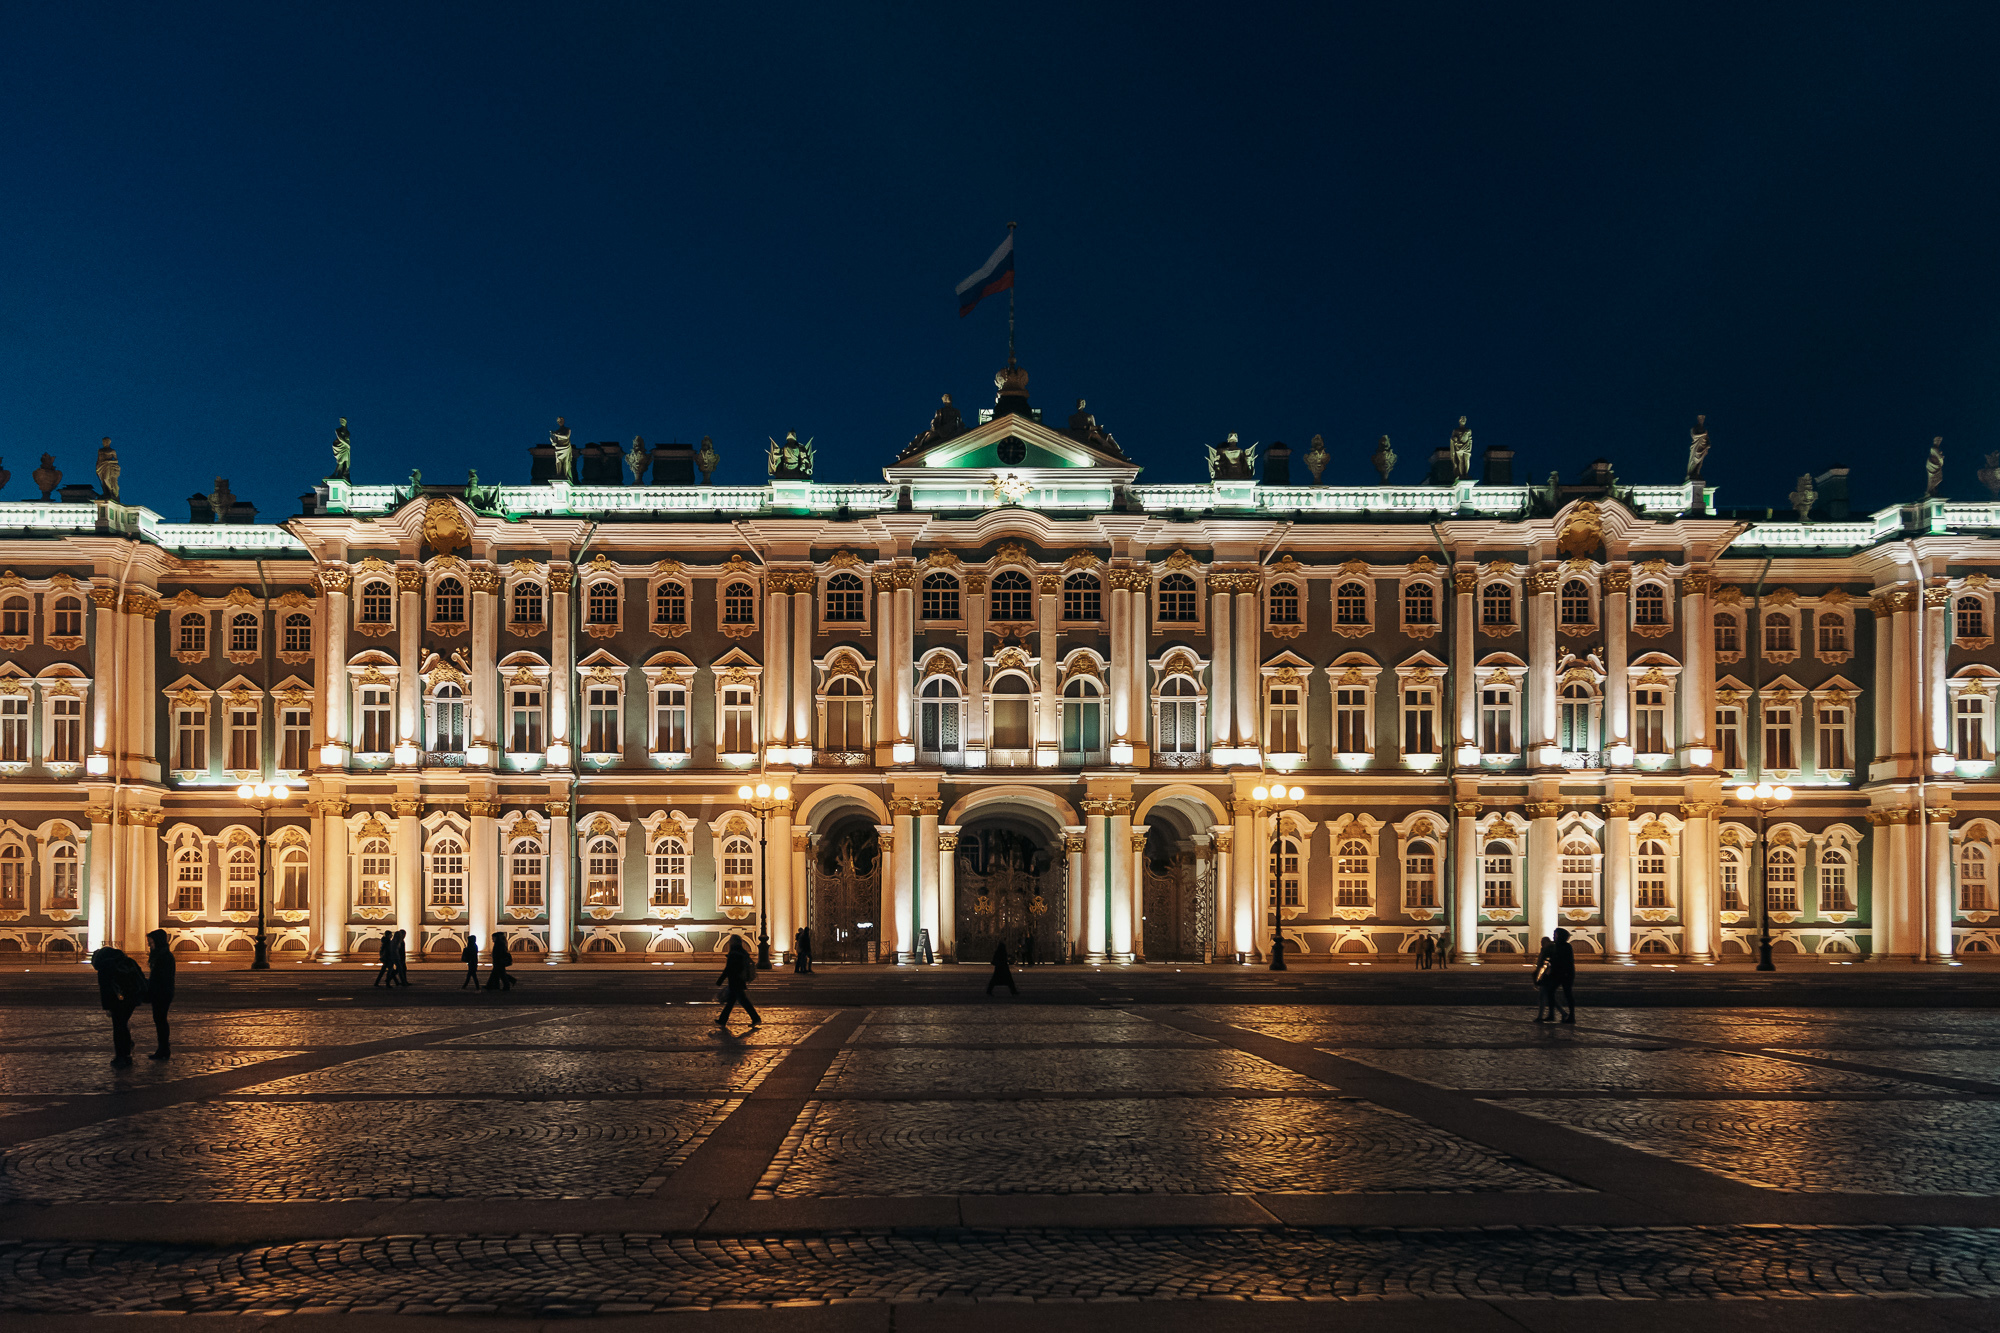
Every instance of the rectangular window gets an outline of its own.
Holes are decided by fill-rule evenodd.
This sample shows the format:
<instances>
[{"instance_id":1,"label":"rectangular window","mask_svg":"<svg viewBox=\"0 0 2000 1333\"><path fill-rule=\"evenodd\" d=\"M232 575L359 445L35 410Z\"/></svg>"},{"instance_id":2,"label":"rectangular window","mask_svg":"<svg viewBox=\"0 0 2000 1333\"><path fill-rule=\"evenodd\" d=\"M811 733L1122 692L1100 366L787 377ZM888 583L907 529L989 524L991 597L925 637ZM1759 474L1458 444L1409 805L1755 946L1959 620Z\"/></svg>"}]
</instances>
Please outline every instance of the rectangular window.
<instances>
[{"instance_id":1,"label":"rectangular window","mask_svg":"<svg viewBox=\"0 0 2000 1333\"><path fill-rule=\"evenodd\" d=\"M389 689L385 687L363 687L359 694L361 698L357 752L368 754L387 754L392 748L392 724Z\"/></svg>"},{"instance_id":2,"label":"rectangular window","mask_svg":"<svg viewBox=\"0 0 2000 1333\"><path fill-rule=\"evenodd\" d=\"M1369 848L1360 840L1349 840L1339 843L1336 858L1336 905L1345 907L1354 906L1365 907L1370 905L1372 882Z\"/></svg>"},{"instance_id":3,"label":"rectangular window","mask_svg":"<svg viewBox=\"0 0 2000 1333\"><path fill-rule=\"evenodd\" d=\"M1647 844L1635 859L1635 873L1636 877L1635 904L1638 908L1664 909L1669 906L1667 892L1667 858L1663 851L1654 850L1659 844Z\"/></svg>"},{"instance_id":4,"label":"rectangular window","mask_svg":"<svg viewBox=\"0 0 2000 1333\"><path fill-rule=\"evenodd\" d=\"M1514 877L1515 857L1490 850L1483 859L1482 902L1484 908L1502 911L1510 911L1516 908Z\"/></svg>"},{"instance_id":5,"label":"rectangular window","mask_svg":"<svg viewBox=\"0 0 2000 1333\"><path fill-rule=\"evenodd\" d=\"M1766 706L1763 711L1764 721L1764 742L1763 765L1766 769L1790 771L1795 768L1794 755L1793 713L1789 706Z\"/></svg>"},{"instance_id":6,"label":"rectangular window","mask_svg":"<svg viewBox=\"0 0 2000 1333\"><path fill-rule=\"evenodd\" d=\"M1405 860L1405 885L1406 907L1418 909L1433 909L1437 906L1436 877L1436 855L1430 844L1413 844Z\"/></svg>"},{"instance_id":7,"label":"rectangular window","mask_svg":"<svg viewBox=\"0 0 2000 1333\"><path fill-rule=\"evenodd\" d=\"M721 752L727 754L753 754L757 747L753 691L747 687L734 686L723 689Z\"/></svg>"},{"instance_id":8,"label":"rectangular window","mask_svg":"<svg viewBox=\"0 0 2000 1333\"><path fill-rule=\"evenodd\" d=\"M1765 653L1788 653L1794 651L1793 625L1789 617L1782 614L1768 614L1764 620Z\"/></svg>"},{"instance_id":9,"label":"rectangular window","mask_svg":"<svg viewBox=\"0 0 2000 1333\"><path fill-rule=\"evenodd\" d=\"M1404 736L1403 751L1405 755L1428 755L1437 753L1435 691L1427 687L1404 689Z\"/></svg>"},{"instance_id":10,"label":"rectangular window","mask_svg":"<svg viewBox=\"0 0 2000 1333\"><path fill-rule=\"evenodd\" d=\"M1300 689L1292 686L1275 686L1270 689L1266 734L1268 751L1277 754L1302 754L1300 716Z\"/></svg>"},{"instance_id":11,"label":"rectangular window","mask_svg":"<svg viewBox=\"0 0 2000 1333\"><path fill-rule=\"evenodd\" d=\"M359 864L359 904L363 906L391 906L393 876L393 858L386 849L387 843L374 841L364 845Z\"/></svg>"},{"instance_id":12,"label":"rectangular window","mask_svg":"<svg viewBox=\"0 0 2000 1333\"><path fill-rule=\"evenodd\" d=\"M1989 909L1988 876L1988 861L1985 849L1975 845L1968 845L1960 856L1961 911L1984 911Z\"/></svg>"},{"instance_id":13,"label":"rectangular window","mask_svg":"<svg viewBox=\"0 0 2000 1333\"><path fill-rule=\"evenodd\" d=\"M1719 768L1728 771L1741 770L1744 766L1742 754L1740 716L1739 710L1733 707L1723 707L1716 710L1716 761Z\"/></svg>"},{"instance_id":14,"label":"rectangular window","mask_svg":"<svg viewBox=\"0 0 2000 1333\"><path fill-rule=\"evenodd\" d=\"M620 691L614 686L591 686L587 693L586 730L585 752L593 754L614 754L620 751L621 732L619 699Z\"/></svg>"},{"instance_id":15,"label":"rectangular window","mask_svg":"<svg viewBox=\"0 0 2000 1333\"><path fill-rule=\"evenodd\" d=\"M1596 905L1596 854L1578 843L1563 847L1560 862L1560 905L1564 907L1588 907Z\"/></svg>"},{"instance_id":16,"label":"rectangular window","mask_svg":"<svg viewBox=\"0 0 2000 1333\"><path fill-rule=\"evenodd\" d=\"M1818 764L1821 771L1849 770L1853 767L1849 753L1849 716L1846 707L1821 705L1818 709Z\"/></svg>"},{"instance_id":17,"label":"rectangular window","mask_svg":"<svg viewBox=\"0 0 2000 1333\"><path fill-rule=\"evenodd\" d=\"M1364 754L1368 752L1368 728L1367 690L1360 688L1343 688L1335 690L1335 712L1336 752L1344 754Z\"/></svg>"},{"instance_id":18,"label":"rectangular window","mask_svg":"<svg viewBox=\"0 0 2000 1333\"><path fill-rule=\"evenodd\" d=\"M200 613L190 613L182 616L179 622L179 632L177 642L177 652L192 655L206 655L206 616Z\"/></svg>"},{"instance_id":19,"label":"rectangular window","mask_svg":"<svg viewBox=\"0 0 2000 1333\"><path fill-rule=\"evenodd\" d=\"M464 724L465 702L456 687L446 687L450 693L443 693L433 699L433 722L430 739L430 749L435 752L455 754L464 751Z\"/></svg>"},{"instance_id":20,"label":"rectangular window","mask_svg":"<svg viewBox=\"0 0 2000 1333\"><path fill-rule=\"evenodd\" d=\"M687 623L687 591L681 584L667 583L659 586L654 595L654 623L664 625L682 625Z\"/></svg>"},{"instance_id":21,"label":"rectangular window","mask_svg":"<svg viewBox=\"0 0 2000 1333\"><path fill-rule=\"evenodd\" d=\"M1819 868L1820 910L1828 912L1844 912L1852 910L1852 901L1849 895L1847 865L1839 856L1831 854L1822 860Z\"/></svg>"},{"instance_id":22,"label":"rectangular window","mask_svg":"<svg viewBox=\"0 0 2000 1333\"><path fill-rule=\"evenodd\" d=\"M280 768L286 771L302 772L308 767L311 750L311 712L303 708L288 708L282 712L282 751Z\"/></svg>"},{"instance_id":23,"label":"rectangular window","mask_svg":"<svg viewBox=\"0 0 2000 1333\"><path fill-rule=\"evenodd\" d=\"M1635 746L1639 754L1658 755L1671 753L1667 738L1667 691L1659 688L1640 688L1635 693Z\"/></svg>"},{"instance_id":24,"label":"rectangular window","mask_svg":"<svg viewBox=\"0 0 2000 1333\"><path fill-rule=\"evenodd\" d=\"M687 752L687 728L688 706L686 688L678 683L661 685L655 690L654 752L668 754L683 754Z\"/></svg>"},{"instance_id":25,"label":"rectangular window","mask_svg":"<svg viewBox=\"0 0 2000 1333\"><path fill-rule=\"evenodd\" d=\"M261 771L260 739L260 710L231 707L228 711L229 741L229 761L226 767L233 771Z\"/></svg>"},{"instance_id":26,"label":"rectangular window","mask_svg":"<svg viewBox=\"0 0 2000 1333\"><path fill-rule=\"evenodd\" d=\"M683 845L678 839L666 839L655 845L652 860L651 905L664 907L687 906L689 902L688 891L688 859Z\"/></svg>"},{"instance_id":27,"label":"rectangular window","mask_svg":"<svg viewBox=\"0 0 2000 1333\"><path fill-rule=\"evenodd\" d=\"M544 617L544 601L542 587L537 583L525 581L516 584L511 597L511 620L515 625L532 626L541 624Z\"/></svg>"},{"instance_id":28,"label":"rectangular window","mask_svg":"<svg viewBox=\"0 0 2000 1333\"><path fill-rule=\"evenodd\" d=\"M225 911L238 912L255 911L257 904L257 877L256 854L248 849L241 849L228 855L225 884L226 892Z\"/></svg>"},{"instance_id":29,"label":"rectangular window","mask_svg":"<svg viewBox=\"0 0 2000 1333\"><path fill-rule=\"evenodd\" d=\"M1087 574L1073 577L1065 581L1063 599L1063 619L1070 621L1096 622L1102 618L1101 606L1102 596L1100 585L1095 577Z\"/></svg>"},{"instance_id":30,"label":"rectangular window","mask_svg":"<svg viewBox=\"0 0 2000 1333\"><path fill-rule=\"evenodd\" d=\"M365 585L359 600L360 624L390 624L393 602L393 596L389 583L377 581Z\"/></svg>"},{"instance_id":31,"label":"rectangular window","mask_svg":"<svg viewBox=\"0 0 2000 1333\"><path fill-rule=\"evenodd\" d=\"M1821 653L1831 655L1846 654L1848 650L1846 625L1843 617L1822 612L1816 615L1819 649Z\"/></svg>"},{"instance_id":32,"label":"rectangular window","mask_svg":"<svg viewBox=\"0 0 2000 1333\"><path fill-rule=\"evenodd\" d=\"M83 700L76 696L58 696L53 700L52 723L53 734L50 739L48 759L52 763L80 763L83 755Z\"/></svg>"},{"instance_id":33,"label":"rectangular window","mask_svg":"<svg viewBox=\"0 0 2000 1333\"><path fill-rule=\"evenodd\" d=\"M512 687L510 691L510 713L509 752L517 754L541 754L544 748L542 737L542 696L539 687Z\"/></svg>"},{"instance_id":34,"label":"rectangular window","mask_svg":"<svg viewBox=\"0 0 2000 1333\"><path fill-rule=\"evenodd\" d=\"M64 845L56 848L51 856L51 905L72 908L78 905L80 885L80 863L77 850L74 846Z\"/></svg>"},{"instance_id":35,"label":"rectangular window","mask_svg":"<svg viewBox=\"0 0 2000 1333\"><path fill-rule=\"evenodd\" d=\"M1980 695L1960 694L1954 704L1955 736L1955 755L1961 761L1982 762L1988 758L1986 739L1986 698Z\"/></svg>"},{"instance_id":36,"label":"rectangular window","mask_svg":"<svg viewBox=\"0 0 2000 1333\"><path fill-rule=\"evenodd\" d=\"M1481 750L1488 755L1511 755L1516 753L1514 737L1515 692L1510 688L1485 688L1481 692Z\"/></svg>"},{"instance_id":37,"label":"rectangular window","mask_svg":"<svg viewBox=\"0 0 2000 1333\"><path fill-rule=\"evenodd\" d=\"M722 900L725 905L746 906L754 903L754 885L755 865L752 846L747 839L735 838L724 844Z\"/></svg>"},{"instance_id":38,"label":"rectangular window","mask_svg":"<svg viewBox=\"0 0 2000 1333\"><path fill-rule=\"evenodd\" d=\"M955 621L960 619L960 587L956 578L948 574L935 573L925 577L921 590L921 615L926 621Z\"/></svg>"},{"instance_id":39,"label":"rectangular window","mask_svg":"<svg viewBox=\"0 0 2000 1333\"><path fill-rule=\"evenodd\" d=\"M540 908L543 904L544 878L544 859L537 845L525 842L510 852L509 906Z\"/></svg>"},{"instance_id":40,"label":"rectangular window","mask_svg":"<svg viewBox=\"0 0 2000 1333\"><path fill-rule=\"evenodd\" d=\"M29 722L30 702L28 694L0 695L0 762L22 764L30 762Z\"/></svg>"},{"instance_id":41,"label":"rectangular window","mask_svg":"<svg viewBox=\"0 0 2000 1333\"><path fill-rule=\"evenodd\" d=\"M305 654L312 652L311 637L311 621L306 615L294 614L285 619L283 627L283 652L290 654Z\"/></svg>"},{"instance_id":42,"label":"rectangular window","mask_svg":"<svg viewBox=\"0 0 2000 1333\"><path fill-rule=\"evenodd\" d=\"M454 839L444 839L437 844L431 856L430 903L440 907L462 907L465 902L465 860L462 845Z\"/></svg>"},{"instance_id":43,"label":"rectangular window","mask_svg":"<svg viewBox=\"0 0 2000 1333\"><path fill-rule=\"evenodd\" d=\"M1273 844L1268 866L1268 884L1278 903L1285 907L1300 907L1300 866L1299 843L1287 838Z\"/></svg>"},{"instance_id":44,"label":"rectangular window","mask_svg":"<svg viewBox=\"0 0 2000 1333\"><path fill-rule=\"evenodd\" d=\"M25 904L26 879L26 859L22 845L16 844L0 849L0 903L16 910Z\"/></svg>"},{"instance_id":45,"label":"rectangular window","mask_svg":"<svg viewBox=\"0 0 2000 1333\"><path fill-rule=\"evenodd\" d=\"M1799 910L1797 862L1790 851L1780 848L1773 851L1768 860L1766 870L1769 897L1768 908L1772 911L1795 912Z\"/></svg>"},{"instance_id":46,"label":"rectangular window","mask_svg":"<svg viewBox=\"0 0 2000 1333\"><path fill-rule=\"evenodd\" d=\"M179 912L202 912L205 893L205 866L198 854L192 851L183 851L175 862L173 910Z\"/></svg>"},{"instance_id":47,"label":"rectangular window","mask_svg":"<svg viewBox=\"0 0 2000 1333\"><path fill-rule=\"evenodd\" d=\"M1733 855L1725 855L1720 862L1720 911L1740 912L1745 911L1742 890L1741 861Z\"/></svg>"}]
</instances>

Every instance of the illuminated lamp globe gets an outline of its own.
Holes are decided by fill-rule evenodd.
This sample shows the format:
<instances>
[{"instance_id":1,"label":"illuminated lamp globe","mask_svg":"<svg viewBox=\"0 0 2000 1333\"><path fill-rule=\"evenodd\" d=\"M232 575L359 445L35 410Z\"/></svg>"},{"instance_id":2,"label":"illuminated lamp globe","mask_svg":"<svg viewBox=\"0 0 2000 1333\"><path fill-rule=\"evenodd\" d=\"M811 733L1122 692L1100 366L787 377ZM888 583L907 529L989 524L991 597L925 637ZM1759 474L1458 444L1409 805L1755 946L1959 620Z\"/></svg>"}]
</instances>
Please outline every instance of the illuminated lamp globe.
<instances>
[{"instance_id":1,"label":"illuminated lamp globe","mask_svg":"<svg viewBox=\"0 0 2000 1333\"><path fill-rule=\"evenodd\" d=\"M1253 789L1252 795L1252 799L1259 802L1266 800L1270 793L1265 786L1259 786Z\"/></svg>"},{"instance_id":2,"label":"illuminated lamp globe","mask_svg":"<svg viewBox=\"0 0 2000 1333\"><path fill-rule=\"evenodd\" d=\"M255 789L251 784L245 783L237 788L237 794L239 798L246 801L252 799L255 795Z\"/></svg>"},{"instance_id":3,"label":"illuminated lamp globe","mask_svg":"<svg viewBox=\"0 0 2000 1333\"><path fill-rule=\"evenodd\" d=\"M269 784L260 783L255 785L254 790L255 797L259 799L265 799L270 797L272 789Z\"/></svg>"},{"instance_id":4,"label":"illuminated lamp globe","mask_svg":"<svg viewBox=\"0 0 2000 1333\"><path fill-rule=\"evenodd\" d=\"M1755 795L1757 800L1772 800L1774 790L1771 784L1759 782L1755 789Z\"/></svg>"},{"instance_id":5,"label":"illuminated lamp globe","mask_svg":"<svg viewBox=\"0 0 2000 1333\"><path fill-rule=\"evenodd\" d=\"M1292 787L1289 794L1291 801L1296 802L1302 800L1305 794L1302 788L1298 787Z\"/></svg>"},{"instance_id":6,"label":"illuminated lamp globe","mask_svg":"<svg viewBox=\"0 0 2000 1333\"><path fill-rule=\"evenodd\" d=\"M749 785L740 786L737 794L740 800L749 800L754 795L753 790Z\"/></svg>"},{"instance_id":7,"label":"illuminated lamp globe","mask_svg":"<svg viewBox=\"0 0 2000 1333\"><path fill-rule=\"evenodd\" d=\"M1738 786L1735 794L1737 799L1746 803L1755 798L1755 788L1749 785Z\"/></svg>"},{"instance_id":8,"label":"illuminated lamp globe","mask_svg":"<svg viewBox=\"0 0 2000 1333\"><path fill-rule=\"evenodd\" d=\"M1792 789L1784 785L1778 785L1772 789L1772 798L1781 802L1790 800L1793 794Z\"/></svg>"},{"instance_id":9,"label":"illuminated lamp globe","mask_svg":"<svg viewBox=\"0 0 2000 1333\"><path fill-rule=\"evenodd\" d=\"M274 784L271 788L271 798L278 801L284 801L289 797L290 793L288 788L282 784Z\"/></svg>"},{"instance_id":10,"label":"illuminated lamp globe","mask_svg":"<svg viewBox=\"0 0 2000 1333\"><path fill-rule=\"evenodd\" d=\"M787 787L780 785L775 788L772 794L775 799L779 801L785 801L790 799L790 793Z\"/></svg>"},{"instance_id":11,"label":"illuminated lamp globe","mask_svg":"<svg viewBox=\"0 0 2000 1333\"><path fill-rule=\"evenodd\" d=\"M765 783L759 783L755 789L757 798L762 799L768 799L771 795L771 788L769 784Z\"/></svg>"}]
</instances>

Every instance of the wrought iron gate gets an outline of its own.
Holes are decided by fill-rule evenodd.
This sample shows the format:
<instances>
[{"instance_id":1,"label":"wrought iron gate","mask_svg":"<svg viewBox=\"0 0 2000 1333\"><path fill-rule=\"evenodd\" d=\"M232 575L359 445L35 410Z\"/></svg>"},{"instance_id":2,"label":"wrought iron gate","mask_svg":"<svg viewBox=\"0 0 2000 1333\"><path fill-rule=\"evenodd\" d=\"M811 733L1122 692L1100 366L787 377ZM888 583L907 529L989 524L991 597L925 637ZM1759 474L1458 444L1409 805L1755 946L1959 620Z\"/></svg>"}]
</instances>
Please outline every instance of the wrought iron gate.
<instances>
[{"instance_id":1,"label":"wrought iron gate","mask_svg":"<svg viewBox=\"0 0 2000 1333\"><path fill-rule=\"evenodd\" d=\"M1212 948L1212 862L1183 851L1158 868L1150 859L1144 859L1144 953L1150 960L1206 961Z\"/></svg>"},{"instance_id":2,"label":"wrought iron gate","mask_svg":"<svg viewBox=\"0 0 2000 1333\"><path fill-rule=\"evenodd\" d=\"M880 860L874 836L856 834L842 841L828 859L814 861L812 887L814 947L816 958L836 962L867 962L870 947L879 938L880 886Z\"/></svg>"},{"instance_id":3,"label":"wrought iron gate","mask_svg":"<svg viewBox=\"0 0 2000 1333\"><path fill-rule=\"evenodd\" d=\"M985 962L1003 940L1016 961L1022 960L1024 943L1033 940L1033 962L1061 962L1067 909L1066 869L1062 859L1047 852L1022 835L996 830L962 837L955 876L958 958L968 962Z\"/></svg>"}]
</instances>

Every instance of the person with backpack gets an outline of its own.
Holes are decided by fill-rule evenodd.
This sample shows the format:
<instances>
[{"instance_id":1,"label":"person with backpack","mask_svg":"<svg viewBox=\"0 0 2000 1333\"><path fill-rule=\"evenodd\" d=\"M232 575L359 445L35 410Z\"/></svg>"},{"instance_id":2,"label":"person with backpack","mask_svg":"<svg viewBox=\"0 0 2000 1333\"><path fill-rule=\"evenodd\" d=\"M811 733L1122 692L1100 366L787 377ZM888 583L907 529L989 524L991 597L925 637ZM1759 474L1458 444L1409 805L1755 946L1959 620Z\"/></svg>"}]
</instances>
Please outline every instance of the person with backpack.
<instances>
[{"instance_id":1,"label":"person with backpack","mask_svg":"<svg viewBox=\"0 0 2000 1333\"><path fill-rule=\"evenodd\" d=\"M485 989L492 990L510 991L515 983L509 974L512 961L511 952L503 934L496 933L492 940L490 960L491 964Z\"/></svg>"},{"instance_id":2,"label":"person with backpack","mask_svg":"<svg viewBox=\"0 0 2000 1333\"><path fill-rule=\"evenodd\" d=\"M113 1066L131 1067L134 1043L129 1026L130 1015L147 996L146 978L138 964L121 950L105 946L91 953L91 964L96 973L101 1004L111 1017L114 1043Z\"/></svg>"},{"instance_id":3,"label":"person with backpack","mask_svg":"<svg viewBox=\"0 0 2000 1333\"><path fill-rule=\"evenodd\" d=\"M378 960L379 969L370 987L388 987L396 984L396 931L384 933L380 940Z\"/></svg>"},{"instance_id":4,"label":"person with backpack","mask_svg":"<svg viewBox=\"0 0 2000 1333\"><path fill-rule=\"evenodd\" d=\"M402 987L410 986L407 959L407 931L399 929L393 933L394 962L393 967L393 984Z\"/></svg>"},{"instance_id":5,"label":"person with backpack","mask_svg":"<svg viewBox=\"0 0 2000 1333\"><path fill-rule=\"evenodd\" d=\"M718 987L726 987L721 1011L714 1023L726 1028L730 1015L739 1003L749 1016L753 1029L761 1025L761 1016L747 997L747 989L755 975L755 962L745 946L742 937L731 935L725 956L724 968L718 979Z\"/></svg>"},{"instance_id":6,"label":"person with backpack","mask_svg":"<svg viewBox=\"0 0 2000 1333\"><path fill-rule=\"evenodd\" d=\"M480 984L478 976L479 958L477 935L468 935L466 943L461 953L461 961L467 965L467 974L460 988L478 988Z\"/></svg>"},{"instance_id":7,"label":"person with backpack","mask_svg":"<svg viewBox=\"0 0 2000 1333\"><path fill-rule=\"evenodd\" d=\"M171 1059L171 1045L168 1012L174 996L177 966L166 930L155 929L147 934L149 948L147 990L156 1032L156 1050L149 1058L155 1060Z\"/></svg>"}]
</instances>

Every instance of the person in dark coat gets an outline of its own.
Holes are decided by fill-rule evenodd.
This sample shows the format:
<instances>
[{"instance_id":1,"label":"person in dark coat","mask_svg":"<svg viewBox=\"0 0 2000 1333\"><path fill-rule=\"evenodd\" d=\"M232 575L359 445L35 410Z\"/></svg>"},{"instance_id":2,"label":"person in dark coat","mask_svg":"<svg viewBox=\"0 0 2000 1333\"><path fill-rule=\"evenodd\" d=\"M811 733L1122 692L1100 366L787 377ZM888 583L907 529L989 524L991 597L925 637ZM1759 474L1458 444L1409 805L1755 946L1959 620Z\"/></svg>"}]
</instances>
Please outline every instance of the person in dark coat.
<instances>
[{"instance_id":1,"label":"person in dark coat","mask_svg":"<svg viewBox=\"0 0 2000 1333\"><path fill-rule=\"evenodd\" d=\"M97 976L101 1004L111 1017L114 1043L114 1066L131 1067L134 1044L129 1025L130 1015L147 994L146 979L138 964L121 950L105 947L92 952L91 962Z\"/></svg>"},{"instance_id":2,"label":"person in dark coat","mask_svg":"<svg viewBox=\"0 0 2000 1333\"><path fill-rule=\"evenodd\" d=\"M755 962L739 936L731 936L725 956L724 968L718 979L718 986L726 988L720 1013L714 1021L718 1025L726 1027L729 1017L739 1003L749 1016L753 1029L761 1025L761 1017L747 995L747 989L756 974Z\"/></svg>"},{"instance_id":3,"label":"person in dark coat","mask_svg":"<svg viewBox=\"0 0 2000 1333\"><path fill-rule=\"evenodd\" d=\"M393 933L394 945L394 964L395 984L406 988L410 985L407 962L408 945L406 931L399 929Z\"/></svg>"},{"instance_id":4,"label":"person in dark coat","mask_svg":"<svg viewBox=\"0 0 2000 1333\"><path fill-rule=\"evenodd\" d=\"M1439 970L1447 970L1449 954L1449 941L1447 937L1441 935L1436 938L1433 960L1433 966Z\"/></svg>"},{"instance_id":5,"label":"person in dark coat","mask_svg":"<svg viewBox=\"0 0 2000 1333\"><path fill-rule=\"evenodd\" d=\"M990 998L996 985L1005 984L1012 994L1018 995L1018 989L1012 975L1009 954L1006 946L1003 942L996 945L992 960L993 970L986 989L986 993Z\"/></svg>"},{"instance_id":6,"label":"person in dark coat","mask_svg":"<svg viewBox=\"0 0 2000 1333\"><path fill-rule=\"evenodd\" d=\"M466 964L467 973L460 989L479 987L478 969L479 965L478 939L476 935L468 935L466 943L461 953L461 961Z\"/></svg>"},{"instance_id":7,"label":"person in dark coat","mask_svg":"<svg viewBox=\"0 0 2000 1333\"><path fill-rule=\"evenodd\" d=\"M1557 991L1562 993L1562 1023L1574 1023L1574 1003L1572 990L1575 974L1574 954L1567 928L1558 928L1551 939L1545 939L1536 967L1536 983L1542 997L1535 1022L1557 1021Z\"/></svg>"},{"instance_id":8,"label":"person in dark coat","mask_svg":"<svg viewBox=\"0 0 2000 1333\"><path fill-rule=\"evenodd\" d=\"M175 993L176 963L167 932L156 928L147 935L149 947L147 990L156 1032L156 1050L149 1058L159 1060L172 1058L168 1011Z\"/></svg>"},{"instance_id":9,"label":"person in dark coat","mask_svg":"<svg viewBox=\"0 0 2000 1333\"><path fill-rule=\"evenodd\" d=\"M371 984L371 988L393 986L396 978L396 947L397 933L392 931L384 934L380 939L379 966L376 976Z\"/></svg>"},{"instance_id":10,"label":"person in dark coat","mask_svg":"<svg viewBox=\"0 0 2000 1333\"><path fill-rule=\"evenodd\" d=\"M504 935L496 933L493 937L491 949L491 965L485 986L487 990L499 989L504 992L511 990L515 983L509 974L512 961L511 953Z\"/></svg>"},{"instance_id":11,"label":"person in dark coat","mask_svg":"<svg viewBox=\"0 0 2000 1333\"><path fill-rule=\"evenodd\" d=\"M801 926L795 935L795 972L809 975L813 974L812 957L812 937L810 928Z\"/></svg>"}]
</instances>

